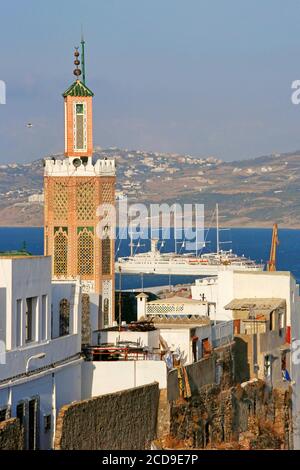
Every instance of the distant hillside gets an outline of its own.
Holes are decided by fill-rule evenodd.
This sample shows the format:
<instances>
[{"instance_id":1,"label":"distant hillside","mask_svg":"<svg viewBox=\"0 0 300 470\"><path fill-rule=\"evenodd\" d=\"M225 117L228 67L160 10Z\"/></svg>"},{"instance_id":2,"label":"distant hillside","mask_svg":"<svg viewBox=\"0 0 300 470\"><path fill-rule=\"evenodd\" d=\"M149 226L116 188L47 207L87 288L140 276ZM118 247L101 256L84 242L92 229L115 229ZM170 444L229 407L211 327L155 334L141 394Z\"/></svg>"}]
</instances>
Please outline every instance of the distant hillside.
<instances>
[{"instance_id":1,"label":"distant hillside","mask_svg":"<svg viewBox=\"0 0 300 470\"><path fill-rule=\"evenodd\" d=\"M173 202L193 202L204 203L207 220L217 201L220 205L221 223L226 226L243 226L270 227L275 220L280 226L300 228L300 152L271 155L248 160L224 163L213 157L196 157L185 155L123 150L116 148L104 149L96 148L95 157L117 158L117 192L128 196L129 200L150 203ZM43 224L43 205L30 196L41 193L43 184L43 159L25 164L14 164L0 165L0 226L38 226Z\"/></svg>"}]
</instances>

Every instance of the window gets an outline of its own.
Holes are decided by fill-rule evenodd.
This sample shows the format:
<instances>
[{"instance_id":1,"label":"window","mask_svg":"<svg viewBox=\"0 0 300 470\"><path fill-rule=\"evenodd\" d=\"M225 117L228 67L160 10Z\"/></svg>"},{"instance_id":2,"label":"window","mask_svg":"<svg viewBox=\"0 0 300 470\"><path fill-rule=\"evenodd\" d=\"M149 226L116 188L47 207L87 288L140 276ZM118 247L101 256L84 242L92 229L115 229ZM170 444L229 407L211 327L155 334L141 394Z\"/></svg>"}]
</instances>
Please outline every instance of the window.
<instances>
[{"instance_id":1,"label":"window","mask_svg":"<svg viewBox=\"0 0 300 470\"><path fill-rule=\"evenodd\" d=\"M55 228L54 241L54 255L53 268L54 276L66 276L68 271L68 235L66 227L61 227L59 228Z\"/></svg>"},{"instance_id":2,"label":"window","mask_svg":"<svg viewBox=\"0 0 300 470\"><path fill-rule=\"evenodd\" d=\"M42 295L41 312L41 340L45 340L47 336L47 295Z\"/></svg>"},{"instance_id":3,"label":"window","mask_svg":"<svg viewBox=\"0 0 300 470\"><path fill-rule=\"evenodd\" d=\"M20 299L18 299L16 305L16 347L17 347L21 346L22 342L22 300Z\"/></svg>"},{"instance_id":4,"label":"window","mask_svg":"<svg viewBox=\"0 0 300 470\"><path fill-rule=\"evenodd\" d=\"M78 150L86 150L86 125L85 108L85 104L83 103L76 103L75 108L75 149Z\"/></svg>"},{"instance_id":5,"label":"window","mask_svg":"<svg viewBox=\"0 0 300 470\"><path fill-rule=\"evenodd\" d=\"M39 449L39 422L40 404L40 400L38 396L37 396L27 400L21 401L17 404L16 409L16 416L19 420L20 424L23 428L24 432L23 436L24 438L24 448L28 450L35 450Z\"/></svg>"},{"instance_id":6,"label":"window","mask_svg":"<svg viewBox=\"0 0 300 470\"><path fill-rule=\"evenodd\" d=\"M87 227L83 228L81 226L78 230L78 262L77 260L78 266L78 274L84 276L90 276L94 274L94 240L93 227Z\"/></svg>"},{"instance_id":7,"label":"window","mask_svg":"<svg viewBox=\"0 0 300 470\"><path fill-rule=\"evenodd\" d=\"M8 420L8 410L5 406L5 408L0 408L0 422L2 422L6 420L7 418Z\"/></svg>"},{"instance_id":8,"label":"window","mask_svg":"<svg viewBox=\"0 0 300 470\"><path fill-rule=\"evenodd\" d=\"M77 115L83 114L83 104L76 104L76 111Z\"/></svg>"},{"instance_id":9,"label":"window","mask_svg":"<svg viewBox=\"0 0 300 470\"><path fill-rule=\"evenodd\" d=\"M21 425L24 425L25 423L25 402L20 402L16 407L16 416L19 420Z\"/></svg>"},{"instance_id":10,"label":"window","mask_svg":"<svg viewBox=\"0 0 300 470\"><path fill-rule=\"evenodd\" d=\"M51 416L50 414L48 415L44 415L44 430L45 432L49 432L51 429Z\"/></svg>"},{"instance_id":11,"label":"window","mask_svg":"<svg viewBox=\"0 0 300 470\"><path fill-rule=\"evenodd\" d=\"M63 298L60 302L59 312L60 316L60 323L59 336L64 336L69 334L70 326L70 304L68 300Z\"/></svg>"},{"instance_id":12,"label":"window","mask_svg":"<svg viewBox=\"0 0 300 470\"><path fill-rule=\"evenodd\" d=\"M26 343L31 342L35 340L35 317L36 311L37 299L36 297L26 298L26 302L25 323L25 339Z\"/></svg>"},{"instance_id":13,"label":"window","mask_svg":"<svg viewBox=\"0 0 300 470\"><path fill-rule=\"evenodd\" d=\"M31 450L35 450L39 448L38 439L38 426L39 406L39 402L37 398L34 398L29 401L28 406L28 449Z\"/></svg>"},{"instance_id":14,"label":"window","mask_svg":"<svg viewBox=\"0 0 300 470\"><path fill-rule=\"evenodd\" d=\"M26 448L26 437L27 439L26 430L26 406L25 402L20 402L16 407L16 417L19 419L21 427L23 427L24 431L23 440L24 438L24 448Z\"/></svg>"}]
</instances>

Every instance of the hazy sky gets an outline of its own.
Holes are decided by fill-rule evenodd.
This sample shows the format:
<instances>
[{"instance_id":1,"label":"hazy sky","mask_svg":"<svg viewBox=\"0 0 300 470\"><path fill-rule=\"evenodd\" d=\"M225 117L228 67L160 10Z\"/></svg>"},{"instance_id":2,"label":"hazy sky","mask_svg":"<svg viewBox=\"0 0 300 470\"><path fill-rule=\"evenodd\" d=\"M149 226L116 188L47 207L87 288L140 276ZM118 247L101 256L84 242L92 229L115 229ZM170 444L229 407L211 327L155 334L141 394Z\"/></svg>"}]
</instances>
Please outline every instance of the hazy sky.
<instances>
[{"instance_id":1,"label":"hazy sky","mask_svg":"<svg viewBox=\"0 0 300 470\"><path fill-rule=\"evenodd\" d=\"M225 160L248 158L270 153L300 149L300 107L291 103L291 82L300 78L300 0L37 0L36 0L0 0L0 79L7 83L7 105L0 105L0 162L28 161L64 149L63 105L62 93L73 80L73 46L80 43L81 22L85 32L87 59L87 84L94 92L94 145L119 146L125 148L191 153L195 155L214 155ZM33 129L26 128L27 122L33 122Z\"/></svg>"}]
</instances>

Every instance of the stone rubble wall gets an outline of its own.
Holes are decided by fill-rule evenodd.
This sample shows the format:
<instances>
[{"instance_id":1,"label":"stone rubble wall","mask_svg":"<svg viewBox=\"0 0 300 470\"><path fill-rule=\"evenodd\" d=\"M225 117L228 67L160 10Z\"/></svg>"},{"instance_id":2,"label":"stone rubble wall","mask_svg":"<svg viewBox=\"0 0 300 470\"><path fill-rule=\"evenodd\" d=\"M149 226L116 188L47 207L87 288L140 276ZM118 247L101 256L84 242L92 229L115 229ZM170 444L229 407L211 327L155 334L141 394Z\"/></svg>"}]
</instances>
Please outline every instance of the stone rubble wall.
<instances>
[{"instance_id":1,"label":"stone rubble wall","mask_svg":"<svg viewBox=\"0 0 300 470\"><path fill-rule=\"evenodd\" d=\"M175 439L187 442L193 448L220 448L235 444L236 448L253 449L288 449L292 447L292 429L291 396L290 390L272 390L262 381L252 381L245 384L223 389L219 386L213 385L204 386L198 395L193 396L187 400L178 400L171 405L171 418L170 435Z\"/></svg>"},{"instance_id":2,"label":"stone rubble wall","mask_svg":"<svg viewBox=\"0 0 300 470\"><path fill-rule=\"evenodd\" d=\"M17 418L13 418L2 422L0 422L0 450L23 450L24 441L23 434L23 430L18 419Z\"/></svg>"},{"instance_id":3,"label":"stone rubble wall","mask_svg":"<svg viewBox=\"0 0 300 470\"><path fill-rule=\"evenodd\" d=\"M101 396L70 404L61 408L57 419L55 445L55 450L140 450L150 448L151 442L156 436L158 407L160 394L158 383L151 384L115 393Z\"/></svg>"}]
</instances>

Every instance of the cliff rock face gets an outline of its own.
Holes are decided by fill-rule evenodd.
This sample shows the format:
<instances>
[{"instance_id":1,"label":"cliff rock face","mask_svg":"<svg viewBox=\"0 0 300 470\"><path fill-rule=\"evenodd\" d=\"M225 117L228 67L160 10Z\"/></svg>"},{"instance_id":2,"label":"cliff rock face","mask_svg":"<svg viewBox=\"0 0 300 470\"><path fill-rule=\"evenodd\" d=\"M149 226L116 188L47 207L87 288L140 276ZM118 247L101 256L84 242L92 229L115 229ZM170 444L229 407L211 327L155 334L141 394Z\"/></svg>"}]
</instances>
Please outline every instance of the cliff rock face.
<instances>
[{"instance_id":1,"label":"cliff rock face","mask_svg":"<svg viewBox=\"0 0 300 470\"><path fill-rule=\"evenodd\" d=\"M205 448L216 449L220 448L253 449L290 449L292 445L292 421L290 392L283 390L270 390L264 382L256 381L224 389L215 385L204 386L199 394L184 402L180 401L172 403L171 410L171 423L170 434L175 441L188 442L188 446L192 448Z\"/></svg>"}]
</instances>

